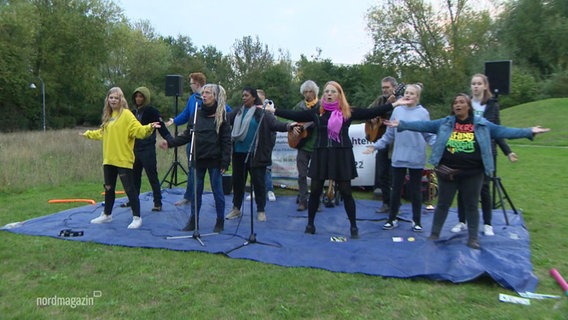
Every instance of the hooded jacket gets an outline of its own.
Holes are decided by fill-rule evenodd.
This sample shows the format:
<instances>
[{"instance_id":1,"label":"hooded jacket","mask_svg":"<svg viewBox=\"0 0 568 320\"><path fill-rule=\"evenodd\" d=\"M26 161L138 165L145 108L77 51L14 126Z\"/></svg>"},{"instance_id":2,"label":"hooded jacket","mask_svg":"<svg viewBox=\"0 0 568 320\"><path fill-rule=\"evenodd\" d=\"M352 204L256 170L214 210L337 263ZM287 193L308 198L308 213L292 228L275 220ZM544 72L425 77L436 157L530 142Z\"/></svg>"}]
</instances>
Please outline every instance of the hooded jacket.
<instances>
[{"instance_id":1,"label":"hooded jacket","mask_svg":"<svg viewBox=\"0 0 568 320\"><path fill-rule=\"evenodd\" d=\"M160 122L161 127L157 130L164 139L167 140L171 138L171 134L162 120L159 111L151 105L151 97L150 90L146 87L143 86L136 88L132 95L132 103L134 107L132 111L140 123L144 125L154 122ZM136 139L134 149L136 151L146 150L148 148L155 148L156 140L155 130L150 136L144 139ZM144 97L144 103L140 106L136 105L135 97L136 93L141 93Z\"/></svg>"}]
</instances>

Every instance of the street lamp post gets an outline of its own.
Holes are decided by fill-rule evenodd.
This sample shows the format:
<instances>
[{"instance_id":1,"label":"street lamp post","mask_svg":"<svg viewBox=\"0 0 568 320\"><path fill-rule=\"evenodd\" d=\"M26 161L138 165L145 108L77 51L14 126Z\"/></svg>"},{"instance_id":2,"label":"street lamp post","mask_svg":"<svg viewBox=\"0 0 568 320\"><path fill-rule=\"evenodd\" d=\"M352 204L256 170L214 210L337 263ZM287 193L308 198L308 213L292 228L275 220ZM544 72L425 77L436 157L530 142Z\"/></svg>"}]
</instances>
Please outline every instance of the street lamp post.
<instances>
[{"instance_id":1,"label":"street lamp post","mask_svg":"<svg viewBox=\"0 0 568 320\"><path fill-rule=\"evenodd\" d=\"M42 120L43 130L45 133L46 129L46 113L45 94L45 85L43 80L39 75L38 77L41 83L42 104ZM37 86L33 83L31 83L30 86L30 88L35 89L36 87Z\"/></svg>"}]
</instances>

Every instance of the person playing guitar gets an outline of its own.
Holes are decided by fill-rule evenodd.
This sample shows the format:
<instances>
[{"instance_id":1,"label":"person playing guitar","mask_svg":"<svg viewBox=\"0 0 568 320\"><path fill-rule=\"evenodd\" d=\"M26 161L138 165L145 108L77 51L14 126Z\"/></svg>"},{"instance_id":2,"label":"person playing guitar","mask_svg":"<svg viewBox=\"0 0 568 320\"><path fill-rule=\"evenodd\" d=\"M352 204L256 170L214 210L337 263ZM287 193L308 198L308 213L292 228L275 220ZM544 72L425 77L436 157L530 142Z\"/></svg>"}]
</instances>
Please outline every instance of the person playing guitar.
<instances>
[{"instance_id":1,"label":"person playing guitar","mask_svg":"<svg viewBox=\"0 0 568 320\"><path fill-rule=\"evenodd\" d=\"M384 213L389 212L390 206L390 170L391 165L389 153L390 148L380 150L376 153L374 191L375 196L382 195L383 205L375 211L378 213ZM405 86L404 83L398 84L396 79L389 75L381 80L382 95L377 98L369 107L370 108L394 102L403 94L399 93L404 91ZM375 142L380 139L386 130L386 126L382 122L390 118L390 112L382 117L378 117L365 122L365 127L366 139L371 142Z\"/></svg>"},{"instance_id":2,"label":"person playing guitar","mask_svg":"<svg viewBox=\"0 0 568 320\"><path fill-rule=\"evenodd\" d=\"M315 141L314 126L312 121L305 123L300 123L291 130L288 137L289 145L293 148L297 148L298 151L297 156L298 184L299 190L297 211L303 211L307 209L308 195L309 190L307 181L308 169ZM304 100L300 101L292 110L307 110L320 107L320 101L318 100L319 88L315 82L311 80L306 80L300 87L300 93L304 96Z\"/></svg>"}]
</instances>

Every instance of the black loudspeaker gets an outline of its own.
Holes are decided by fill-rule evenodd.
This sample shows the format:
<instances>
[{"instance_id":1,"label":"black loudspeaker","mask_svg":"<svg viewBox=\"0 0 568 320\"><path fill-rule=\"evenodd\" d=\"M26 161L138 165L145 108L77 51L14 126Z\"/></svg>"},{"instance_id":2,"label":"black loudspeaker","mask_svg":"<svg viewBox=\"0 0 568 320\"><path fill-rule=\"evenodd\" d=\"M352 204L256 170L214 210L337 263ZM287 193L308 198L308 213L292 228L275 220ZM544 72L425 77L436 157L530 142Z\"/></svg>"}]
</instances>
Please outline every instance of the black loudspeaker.
<instances>
[{"instance_id":1,"label":"black loudspeaker","mask_svg":"<svg viewBox=\"0 0 568 320\"><path fill-rule=\"evenodd\" d=\"M180 75L167 75L166 78L165 95L168 96L181 96L183 92L183 77Z\"/></svg>"},{"instance_id":2,"label":"black loudspeaker","mask_svg":"<svg viewBox=\"0 0 568 320\"><path fill-rule=\"evenodd\" d=\"M510 90L511 78L511 70L512 60L506 60L504 61L497 61L485 62L485 74L488 78L491 91L496 95L505 94L509 94Z\"/></svg>"}]
</instances>

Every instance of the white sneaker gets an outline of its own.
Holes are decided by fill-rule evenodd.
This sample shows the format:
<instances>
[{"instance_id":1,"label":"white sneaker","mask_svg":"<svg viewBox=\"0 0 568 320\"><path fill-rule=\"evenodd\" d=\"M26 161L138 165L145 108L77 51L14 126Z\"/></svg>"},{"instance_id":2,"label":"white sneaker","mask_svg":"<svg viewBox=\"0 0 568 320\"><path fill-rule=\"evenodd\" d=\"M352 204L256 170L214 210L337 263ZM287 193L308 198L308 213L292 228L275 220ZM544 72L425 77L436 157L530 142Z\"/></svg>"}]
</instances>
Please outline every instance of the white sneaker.
<instances>
[{"instance_id":1,"label":"white sneaker","mask_svg":"<svg viewBox=\"0 0 568 320\"><path fill-rule=\"evenodd\" d=\"M181 206L189 203L190 201L188 199L182 198L182 199L174 203L175 206Z\"/></svg>"},{"instance_id":2,"label":"white sneaker","mask_svg":"<svg viewBox=\"0 0 568 320\"><path fill-rule=\"evenodd\" d=\"M107 215L103 212L100 216L91 220L90 223L94 224L98 224L107 223L112 221L112 217L111 215Z\"/></svg>"},{"instance_id":3,"label":"white sneaker","mask_svg":"<svg viewBox=\"0 0 568 320\"><path fill-rule=\"evenodd\" d=\"M494 228L490 225L485 224L484 227L484 234L487 236L493 236L495 235L493 229Z\"/></svg>"},{"instance_id":4,"label":"white sneaker","mask_svg":"<svg viewBox=\"0 0 568 320\"><path fill-rule=\"evenodd\" d=\"M141 217L135 216L133 216L133 220L132 221L128 226L127 228L130 229L135 229L139 228L142 224L142 220Z\"/></svg>"},{"instance_id":5,"label":"white sneaker","mask_svg":"<svg viewBox=\"0 0 568 320\"><path fill-rule=\"evenodd\" d=\"M451 232L456 233L463 231L465 231L467 228L466 224L461 222L460 222L454 226L451 230Z\"/></svg>"},{"instance_id":6,"label":"white sneaker","mask_svg":"<svg viewBox=\"0 0 568 320\"><path fill-rule=\"evenodd\" d=\"M276 197L273 191L268 191L267 193L268 199L271 203L272 202L276 201Z\"/></svg>"},{"instance_id":7,"label":"white sneaker","mask_svg":"<svg viewBox=\"0 0 568 320\"><path fill-rule=\"evenodd\" d=\"M228 220L234 219L239 217L241 214L240 210L238 208L234 207L233 208L225 218Z\"/></svg>"},{"instance_id":8,"label":"white sneaker","mask_svg":"<svg viewBox=\"0 0 568 320\"><path fill-rule=\"evenodd\" d=\"M257 217L258 221L265 221L267 220L265 212L261 212L263 211L257 213Z\"/></svg>"},{"instance_id":9,"label":"white sneaker","mask_svg":"<svg viewBox=\"0 0 568 320\"><path fill-rule=\"evenodd\" d=\"M251 194L248 194L245 199L246 201L250 201L251 199Z\"/></svg>"}]
</instances>

